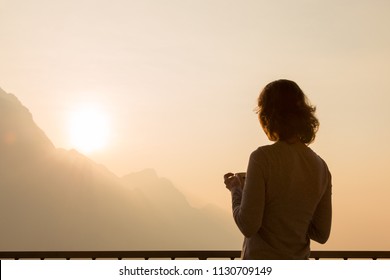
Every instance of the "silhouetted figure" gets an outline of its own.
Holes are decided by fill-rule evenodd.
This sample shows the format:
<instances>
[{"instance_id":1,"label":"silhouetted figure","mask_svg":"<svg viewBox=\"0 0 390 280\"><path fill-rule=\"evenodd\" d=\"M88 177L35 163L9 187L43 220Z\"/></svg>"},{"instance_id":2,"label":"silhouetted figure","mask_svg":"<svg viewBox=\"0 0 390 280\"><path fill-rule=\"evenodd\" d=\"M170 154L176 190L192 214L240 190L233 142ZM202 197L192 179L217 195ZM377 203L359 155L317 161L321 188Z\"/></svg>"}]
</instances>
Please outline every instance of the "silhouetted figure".
<instances>
[{"instance_id":1,"label":"silhouetted figure","mask_svg":"<svg viewBox=\"0 0 390 280\"><path fill-rule=\"evenodd\" d=\"M224 181L232 196L232 205L234 219L238 227L245 237L242 254L242 259L307 259L310 254L310 239L323 244L328 240L330 234L332 210L331 201L331 175L325 162L313 151L308 146L315 138L319 123L315 115L315 107L309 105L307 98L295 82L287 80L277 80L267 85L259 95L257 112L262 128L268 137L275 144L258 147L250 156L245 181L241 176L228 173L224 175Z\"/></svg>"}]
</instances>

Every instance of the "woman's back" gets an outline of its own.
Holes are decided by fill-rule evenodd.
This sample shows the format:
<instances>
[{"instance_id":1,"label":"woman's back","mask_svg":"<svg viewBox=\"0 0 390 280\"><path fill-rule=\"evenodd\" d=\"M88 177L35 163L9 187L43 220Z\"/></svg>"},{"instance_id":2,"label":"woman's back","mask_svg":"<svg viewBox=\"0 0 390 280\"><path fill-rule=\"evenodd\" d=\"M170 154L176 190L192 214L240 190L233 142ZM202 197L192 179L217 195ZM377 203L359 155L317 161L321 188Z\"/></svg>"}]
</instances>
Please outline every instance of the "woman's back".
<instances>
[{"instance_id":1,"label":"woman's back","mask_svg":"<svg viewBox=\"0 0 390 280\"><path fill-rule=\"evenodd\" d=\"M251 161L256 162L255 167L262 170L253 170L253 175L249 174L244 188L256 188L261 186L256 185L259 180L264 180L265 192L263 220L260 229L256 234L246 239L244 246L243 258L280 259L303 259L308 257L310 253L310 241L308 232L313 215L322 197L331 186L330 174L324 161L309 148L301 143L289 144L284 141L279 141L272 145L261 147L252 153Z\"/></svg>"}]
</instances>

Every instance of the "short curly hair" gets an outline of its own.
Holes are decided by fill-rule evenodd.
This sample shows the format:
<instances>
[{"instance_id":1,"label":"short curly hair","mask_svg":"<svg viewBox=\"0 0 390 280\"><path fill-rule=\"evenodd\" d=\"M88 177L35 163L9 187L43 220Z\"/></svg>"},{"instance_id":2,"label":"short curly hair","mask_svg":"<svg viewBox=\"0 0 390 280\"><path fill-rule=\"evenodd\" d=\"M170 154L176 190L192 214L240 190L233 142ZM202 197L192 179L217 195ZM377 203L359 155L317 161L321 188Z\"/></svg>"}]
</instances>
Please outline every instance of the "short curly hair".
<instances>
[{"instance_id":1,"label":"short curly hair","mask_svg":"<svg viewBox=\"0 0 390 280\"><path fill-rule=\"evenodd\" d=\"M292 138L296 137L302 142L306 144L313 142L319 127L319 122L314 114L316 110L315 106L310 105L309 101L299 86L294 82L289 80L281 79L269 83L261 92L258 99L258 106L256 112L263 127L270 139L274 141L280 140L287 141Z\"/></svg>"}]
</instances>

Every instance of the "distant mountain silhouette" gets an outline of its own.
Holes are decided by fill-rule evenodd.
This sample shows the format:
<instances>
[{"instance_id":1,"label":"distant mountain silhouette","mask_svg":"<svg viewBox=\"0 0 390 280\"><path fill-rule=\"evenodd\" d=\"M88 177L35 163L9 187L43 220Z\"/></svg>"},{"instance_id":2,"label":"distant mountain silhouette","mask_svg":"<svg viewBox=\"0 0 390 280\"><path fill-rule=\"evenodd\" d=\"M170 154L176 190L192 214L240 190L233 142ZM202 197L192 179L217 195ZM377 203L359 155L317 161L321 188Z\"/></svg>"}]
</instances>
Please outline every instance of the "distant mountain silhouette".
<instances>
[{"instance_id":1,"label":"distant mountain silhouette","mask_svg":"<svg viewBox=\"0 0 390 280\"><path fill-rule=\"evenodd\" d=\"M212 205L202 209L191 207L182 193L167 179L159 177L154 170L149 169L120 178L115 175L105 167L94 162L85 156L74 150L56 149L42 130L34 123L32 115L15 96L0 90L0 250L108 250L235 249L240 247L241 237L232 222L230 215Z\"/></svg>"}]
</instances>

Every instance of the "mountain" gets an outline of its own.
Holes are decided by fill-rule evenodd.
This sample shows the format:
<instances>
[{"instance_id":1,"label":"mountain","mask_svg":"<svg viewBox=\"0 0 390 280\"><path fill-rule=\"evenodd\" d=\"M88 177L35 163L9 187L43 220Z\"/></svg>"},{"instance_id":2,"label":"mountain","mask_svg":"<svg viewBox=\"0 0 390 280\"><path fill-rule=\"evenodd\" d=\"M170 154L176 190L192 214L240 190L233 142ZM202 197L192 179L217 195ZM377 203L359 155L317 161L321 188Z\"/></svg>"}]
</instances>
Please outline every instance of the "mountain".
<instances>
[{"instance_id":1,"label":"mountain","mask_svg":"<svg viewBox=\"0 0 390 280\"><path fill-rule=\"evenodd\" d=\"M211 205L202 209L191 207L186 198L168 179L159 177L154 169L148 169L119 178L106 168L74 150L57 149L46 135L35 123L32 115L15 96L0 90L0 250L191 250L236 249L240 247L241 238L232 221L231 215Z\"/></svg>"}]
</instances>

